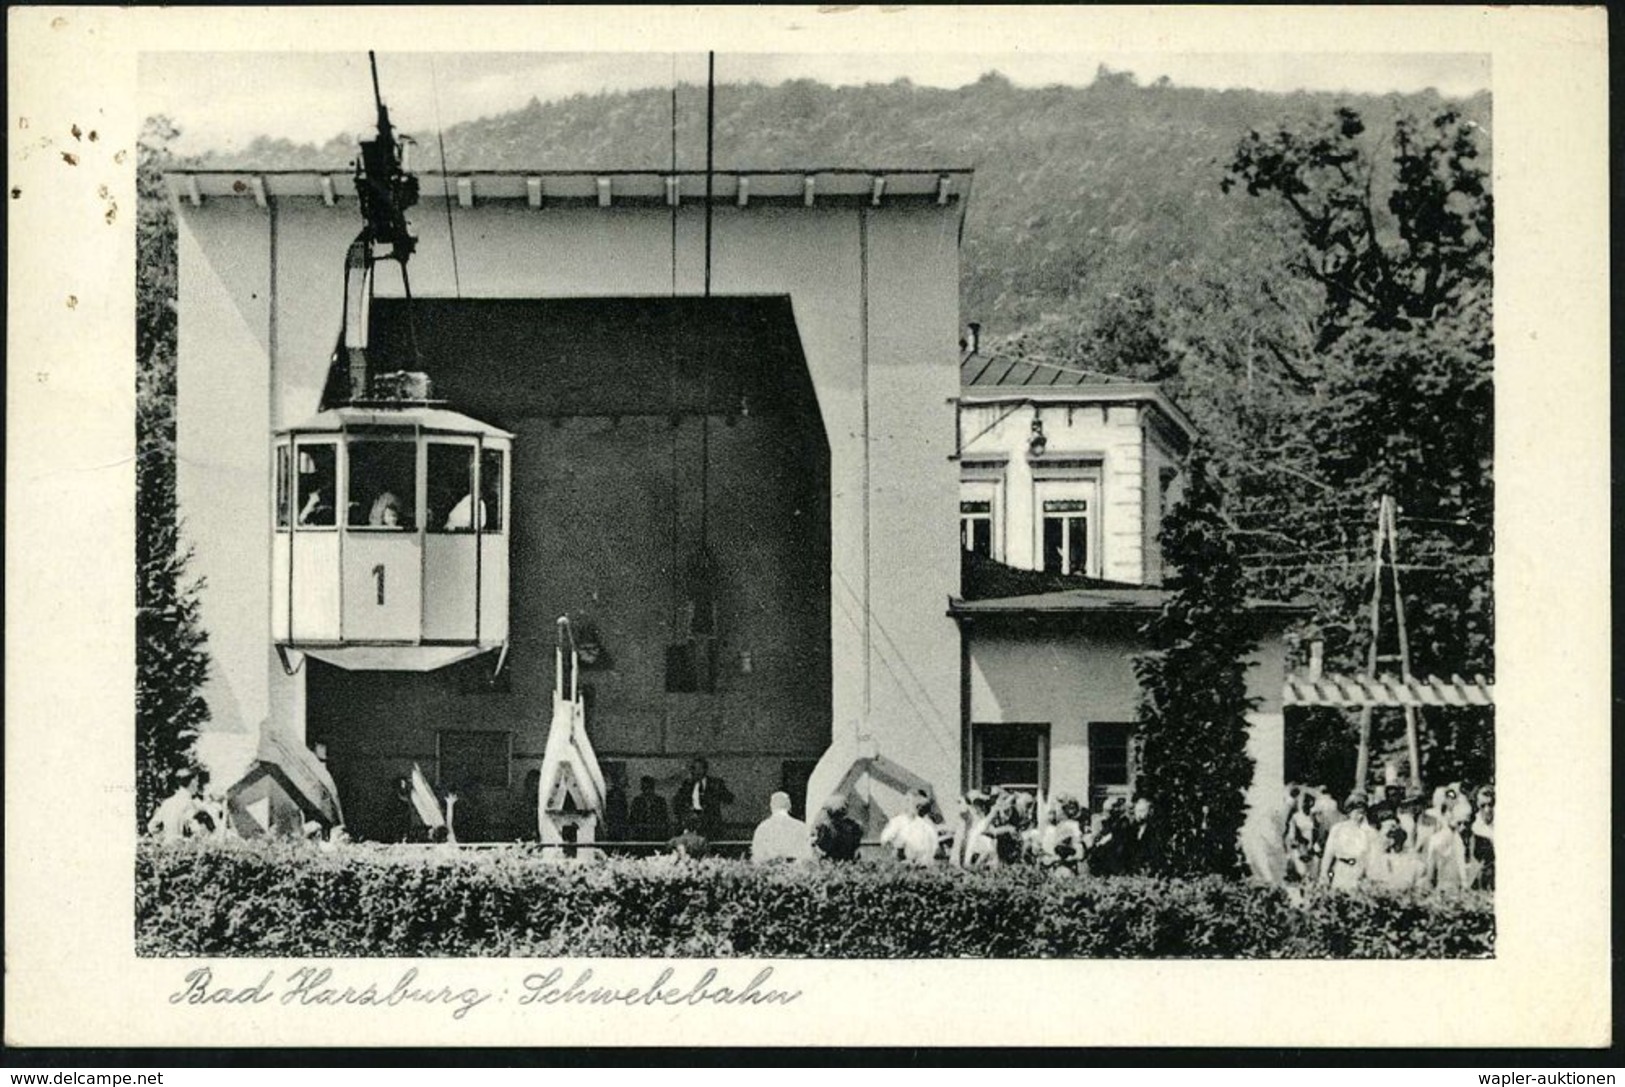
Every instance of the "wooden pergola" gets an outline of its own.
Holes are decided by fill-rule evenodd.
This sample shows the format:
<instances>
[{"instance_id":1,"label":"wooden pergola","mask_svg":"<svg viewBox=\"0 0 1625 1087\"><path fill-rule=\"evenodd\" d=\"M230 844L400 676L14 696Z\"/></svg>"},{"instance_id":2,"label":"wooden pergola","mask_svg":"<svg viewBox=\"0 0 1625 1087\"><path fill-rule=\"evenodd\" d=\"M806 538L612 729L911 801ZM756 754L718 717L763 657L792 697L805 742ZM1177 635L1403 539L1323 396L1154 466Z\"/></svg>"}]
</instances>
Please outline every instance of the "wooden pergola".
<instances>
[{"instance_id":1,"label":"wooden pergola","mask_svg":"<svg viewBox=\"0 0 1625 1087\"><path fill-rule=\"evenodd\" d=\"M1356 772L1356 786L1364 785L1369 762L1369 730L1371 709L1378 706L1403 708L1406 716L1407 746L1413 788L1422 789L1417 713L1423 706L1493 706L1494 682L1480 675L1468 680L1453 675L1448 681L1439 678L1389 674L1371 675L1317 674L1306 676L1287 676L1283 684L1282 701L1284 706L1322 706L1362 710L1359 757Z\"/></svg>"},{"instance_id":2,"label":"wooden pergola","mask_svg":"<svg viewBox=\"0 0 1625 1087\"><path fill-rule=\"evenodd\" d=\"M1284 682L1282 700L1284 705L1354 708L1381 706L1406 707L1429 706L1493 706L1493 681L1477 675L1471 681L1455 675L1446 681L1437 677L1407 677L1391 674L1376 676L1324 674L1313 677L1288 676Z\"/></svg>"}]
</instances>

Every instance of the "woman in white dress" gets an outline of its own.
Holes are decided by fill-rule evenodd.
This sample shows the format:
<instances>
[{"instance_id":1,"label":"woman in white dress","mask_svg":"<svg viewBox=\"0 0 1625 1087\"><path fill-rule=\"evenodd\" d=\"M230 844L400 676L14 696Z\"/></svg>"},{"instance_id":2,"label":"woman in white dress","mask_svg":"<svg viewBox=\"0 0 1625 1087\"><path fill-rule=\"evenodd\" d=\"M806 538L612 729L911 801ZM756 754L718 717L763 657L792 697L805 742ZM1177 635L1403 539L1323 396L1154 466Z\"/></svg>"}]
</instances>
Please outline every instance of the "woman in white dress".
<instances>
[{"instance_id":1,"label":"woman in white dress","mask_svg":"<svg viewBox=\"0 0 1625 1087\"><path fill-rule=\"evenodd\" d=\"M1367 802L1363 794L1357 793L1350 796L1344 806L1346 818L1329 829L1325 845L1321 882L1335 890L1346 891L1357 887L1365 873L1369 859L1370 838L1366 830L1366 818Z\"/></svg>"}]
</instances>

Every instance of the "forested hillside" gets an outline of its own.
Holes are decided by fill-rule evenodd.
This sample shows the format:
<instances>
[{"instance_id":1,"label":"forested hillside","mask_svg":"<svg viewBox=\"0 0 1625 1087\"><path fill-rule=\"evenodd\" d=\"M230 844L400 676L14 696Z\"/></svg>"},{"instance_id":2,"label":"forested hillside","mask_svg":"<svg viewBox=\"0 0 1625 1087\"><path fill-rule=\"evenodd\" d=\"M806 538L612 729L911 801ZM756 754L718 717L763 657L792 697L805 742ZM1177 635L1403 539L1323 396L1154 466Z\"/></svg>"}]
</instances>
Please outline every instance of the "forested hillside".
<instances>
[{"instance_id":1,"label":"forested hillside","mask_svg":"<svg viewBox=\"0 0 1625 1087\"><path fill-rule=\"evenodd\" d=\"M717 86L717 168L843 167L973 167L977 173L963 242L962 317L984 324L984 351L1164 384L1201 427L1255 595L1312 597L1332 666L1364 669L1376 496L1391 493L1400 505L1414 664L1418 673L1493 673L1491 289L1490 97L1448 102L1433 93L1385 97L1184 88L1101 69L1088 86L1020 89L995 72L953 91L896 83L835 89L812 81ZM442 134L449 169L663 169L704 165L705 88L685 84L674 99L668 89L572 97L452 126ZM342 133L321 147L260 139L232 155L205 155L202 166L348 169L356 136ZM1488 748L1452 725L1429 737L1430 762L1483 776ZM394 117L418 142L417 169L439 166L432 118Z\"/></svg>"},{"instance_id":2,"label":"forested hillside","mask_svg":"<svg viewBox=\"0 0 1625 1087\"><path fill-rule=\"evenodd\" d=\"M775 86L722 84L717 88L715 150L718 168L973 166L977 174L965 237L962 312L998 339L1048 321L1093 320L1112 294L1152 284L1172 302L1185 292L1278 275L1285 252L1277 209L1220 193L1220 180L1239 139L1252 128L1285 125L1349 101L1381 133L1399 110L1425 115L1444 103L1435 94L1382 98L1138 86L1131 74L1101 71L1090 86L1020 89L995 72L964 88L946 90L899 83L834 88L803 79ZM512 112L448 127L443 134L449 169L661 169L672 163L672 100L668 89L649 90L525 104ZM321 147L261 138L234 155L206 156L207 166L346 168L355 155L355 134L339 134ZM679 166L704 167L705 88L683 84L677 96L676 135ZM439 165L430 118L395 117L420 143L416 162L425 169ZM1482 96L1460 106L1488 129L1489 100Z\"/></svg>"}]
</instances>

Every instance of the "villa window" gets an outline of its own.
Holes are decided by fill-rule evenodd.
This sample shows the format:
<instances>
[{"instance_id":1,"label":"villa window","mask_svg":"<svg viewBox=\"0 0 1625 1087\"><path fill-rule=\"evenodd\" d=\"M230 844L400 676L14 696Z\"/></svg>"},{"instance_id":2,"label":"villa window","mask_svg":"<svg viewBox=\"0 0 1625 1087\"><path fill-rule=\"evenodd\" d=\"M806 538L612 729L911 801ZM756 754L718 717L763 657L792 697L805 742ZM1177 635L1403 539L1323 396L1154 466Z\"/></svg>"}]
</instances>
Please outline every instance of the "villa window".
<instances>
[{"instance_id":1,"label":"villa window","mask_svg":"<svg viewBox=\"0 0 1625 1087\"><path fill-rule=\"evenodd\" d=\"M1003 463L965 463L960 489L960 540L962 551L1002 561L1003 553L1001 526L1003 505L1002 499Z\"/></svg>"},{"instance_id":2,"label":"villa window","mask_svg":"<svg viewBox=\"0 0 1625 1087\"><path fill-rule=\"evenodd\" d=\"M1046 573L1083 574L1089 571L1090 505L1088 499L1048 499L1043 502L1043 568Z\"/></svg>"},{"instance_id":3,"label":"villa window","mask_svg":"<svg viewBox=\"0 0 1625 1087\"><path fill-rule=\"evenodd\" d=\"M1101 568L1100 461L1067 460L1046 464L1034 484L1034 544L1037 553L1035 567L1047 573L1099 577Z\"/></svg>"},{"instance_id":4,"label":"villa window","mask_svg":"<svg viewBox=\"0 0 1625 1087\"><path fill-rule=\"evenodd\" d=\"M961 545L964 551L992 558L992 531L993 527L992 504L990 500L961 500L960 507Z\"/></svg>"},{"instance_id":5,"label":"villa window","mask_svg":"<svg viewBox=\"0 0 1625 1087\"><path fill-rule=\"evenodd\" d=\"M1133 790L1134 778L1133 736L1135 725L1123 722L1091 722L1088 727L1089 773L1090 783L1090 806L1098 812L1114 798L1129 799Z\"/></svg>"},{"instance_id":6,"label":"villa window","mask_svg":"<svg viewBox=\"0 0 1625 1087\"><path fill-rule=\"evenodd\" d=\"M974 732L974 782L977 789L989 789L995 786L1036 794L1048 792L1049 728L1047 724L978 724Z\"/></svg>"}]
</instances>

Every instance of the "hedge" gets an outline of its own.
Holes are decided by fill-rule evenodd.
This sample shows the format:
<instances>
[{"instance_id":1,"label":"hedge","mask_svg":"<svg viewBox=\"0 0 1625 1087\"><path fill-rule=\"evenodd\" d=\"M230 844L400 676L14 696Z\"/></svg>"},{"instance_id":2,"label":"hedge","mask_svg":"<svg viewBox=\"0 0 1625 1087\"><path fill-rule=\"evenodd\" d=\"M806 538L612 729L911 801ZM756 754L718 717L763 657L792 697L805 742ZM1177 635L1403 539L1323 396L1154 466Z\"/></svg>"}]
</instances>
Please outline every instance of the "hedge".
<instances>
[{"instance_id":1,"label":"hedge","mask_svg":"<svg viewBox=\"0 0 1625 1087\"><path fill-rule=\"evenodd\" d=\"M1494 954L1494 912L1488 895L1317 894L1297 901L1283 889L1213 877L1187 881L1131 877L1058 881L1031 870L969 871L859 863L765 868L727 859L669 863L617 858L594 864L550 864L537 851L430 849L357 845L326 853L302 842L141 843L136 862L136 950L146 956L468 956L938 958L1321 958L1487 957Z\"/></svg>"}]
</instances>

